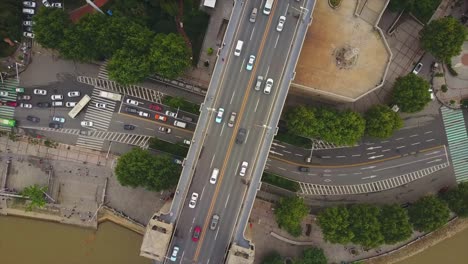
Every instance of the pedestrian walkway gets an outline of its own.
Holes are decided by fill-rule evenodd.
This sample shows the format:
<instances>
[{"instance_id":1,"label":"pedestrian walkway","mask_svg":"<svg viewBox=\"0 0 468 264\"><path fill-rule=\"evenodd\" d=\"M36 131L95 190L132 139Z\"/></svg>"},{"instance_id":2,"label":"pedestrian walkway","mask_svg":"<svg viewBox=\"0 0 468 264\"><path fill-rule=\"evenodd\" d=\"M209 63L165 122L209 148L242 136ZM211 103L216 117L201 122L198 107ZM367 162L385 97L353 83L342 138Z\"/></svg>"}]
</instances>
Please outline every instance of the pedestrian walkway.
<instances>
[{"instance_id":1,"label":"pedestrian walkway","mask_svg":"<svg viewBox=\"0 0 468 264\"><path fill-rule=\"evenodd\" d=\"M102 64L101 64L98 75L98 78L106 80L109 80L107 68L108 60L104 60L106 61Z\"/></svg>"},{"instance_id":2,"label":"pedestrian walkway","mask_svg":"<svg viewBox=\"0 0 468 264\"><path fill-rule=\"evenodd\" d=\"M8 101L15 102L17 101L17 97L16 88L18 88L19 84L19 82L15 79L7 79L0 83L0 91L8 92L8 96L2 96L2 101ZM15 111L15 107L3 105L1 106L0 107L0 118L14 119ZM11 127L4 126L0 126L0 131L11 131Z\"/></svg>"},{"instance_id":3,"label":"pedestrian walkway","mask_svg":"<svg viewBox=\"0 0 468 264\"><path fill-rule=\"evenodd\" d=\"M443 163L431 167L420 170L395 177L379 181L362 184L348 185L326 185L312 184L301 182L299 182L300 188L300 194L307 195L341 195L360 194L384 191L404 185L417 180L425 176L448 167L450 163Z\"/></svg>"},{"instance_id":4,"label":"pedestrian walkway","mask_svg":"<svg viewBox=\"0 0 468 264\"><path fill-rule=\"evenodd\" d=\"M468 140L466 128L462 110L453 110L443 106L441 109L443 120L445 130L447 135L448 147L454 170L457 182L468 181Z\"/></svg>"}]
</instances>

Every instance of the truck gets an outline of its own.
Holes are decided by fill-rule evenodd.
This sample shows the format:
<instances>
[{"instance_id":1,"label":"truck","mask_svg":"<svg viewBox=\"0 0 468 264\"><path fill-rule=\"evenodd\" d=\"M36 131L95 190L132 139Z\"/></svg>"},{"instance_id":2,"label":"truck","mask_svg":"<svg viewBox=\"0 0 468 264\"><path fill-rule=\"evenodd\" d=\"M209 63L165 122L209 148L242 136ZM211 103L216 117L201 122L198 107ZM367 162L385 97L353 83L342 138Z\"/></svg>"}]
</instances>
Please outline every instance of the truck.
<instances>
[{"instance_id":1,"label":"truck","mask_svg":"<svg viewBox=\"0 0 468 264\"><path fill-rule=\"evenodd\" d=\"M99 94L100 97L102 97L110 99L116 101L121 101L122 99L122 95L115 93L108 92L104 91L100 91Z\"/></svg>"}]
</instances>

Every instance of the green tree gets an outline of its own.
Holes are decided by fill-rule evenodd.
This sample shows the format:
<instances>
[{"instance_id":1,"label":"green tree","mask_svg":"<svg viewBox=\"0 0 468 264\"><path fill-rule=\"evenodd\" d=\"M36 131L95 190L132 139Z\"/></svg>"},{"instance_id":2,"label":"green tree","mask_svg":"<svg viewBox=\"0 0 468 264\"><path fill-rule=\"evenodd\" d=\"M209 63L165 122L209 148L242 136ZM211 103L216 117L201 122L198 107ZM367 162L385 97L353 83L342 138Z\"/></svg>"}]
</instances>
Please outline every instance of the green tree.
<instances>
[{"instance_id":1,"label":"green tree","mask_svg":"<svg viewBox=\"0 0 468 264\"><path fill-rule=\"evenodd\" d=\"M108 62L107 69L109 73L109 78L123 85L132 84L140 82L151 73L151 64L146 55L138 52L130 48L124 48L117 51Z\"/></svg>"},{"instance_id":2,"label":"green tree","mask_svg":"<svg viewBox=\"0 0 468 264\"><path fill-rule=\"evenodd\" d=\"M384 238L381 232L381 225L379 221L380 210L377 206L362 204L354 205L349 208L350 228L355 236L351 239L353 243L361 245L367 248L371 248L376 247L384 243Z\"/></svg>"},{"instance_id":3,"label":"green tree","mask_svg":"<svg viewBox=\"0 0 468 264\"><path fill-rule=\"evenodd\" d=\"M30 199L30 203L26 206L26 211L31 211L35 208L42 208L46 205L45 192L47 189L47 187L40 187L40 186L36 184L31 186L25 187L21 193L22 196L26 196Z\"/></svg>"},{"instance_id":4,"label":"green tree","mask_svg":"<svg viewBox=\"0 0 468 264\"><path fill-rule=\"evenodd\" d=\"M340 134L339 136L340 140L332 141L328 142L335 142L341 145L353 145L357 143L361 139L364 134L365 130L365 119L358 113L347 110L340 113Z\"/></svg>"},{"instance_id":5,"label":"green tree","mask_svg":"<svg viewBox=\"0 0 468 264\"><path fill-rule=\"evenodd\" d=\"M388 6L389 10L393 12L400 12L404 10L411 11L414 3L414 0L391 0Z\"/></svg>"},{"instance_id":6,"label":"green tree","mask_svg":"<svg viewBox=\"0 0 468 264\"><path fill-rule=\"evenodd\" d=\"M71 22L67 13L63 9L57 8L49 8L41 7L36 15L33 17L34 25L35 40L39 43L46 48L58 49L64 37L65 31L71 27Z\"/></svg>"},{"instance_id":7,"label":"green tree","mask_svg":"<svg viewBox=\"0 0 468 264\"><path fill-rule=\"evenodd\" d=\"M308 248L303 251L303 253L302 258L298 259L299 260L294 261L294 264L328 264L327 259L322 249L315 247L311 247L313 248Z\"/></svg>"},{"instance_id":8,"label":"green tree","mask_svg":"<svg viewBox=\"0 0 468 264\"><path fill-rule=\"evenodd\" d=\"M450 209L458 215L458 216L463 217L468 217L468 182L463 182L458 184L457 188L452 189L441 195L441 198L445 201L446 201Z\"/></svg>"},{"instance_id":9,"label":"green tree","mask_svg":"<svg viewBox=\"0 0 468 264\"><path fill-rule=\"evenodd\" d=\"M271 252L262 260L262 264L282 264L284 263L281 256L278 252L274 251L272 252Z\"/></svg>"},{"instance_id":10,"label":"green tree","mask_svg":"<svg viewBox=\"0 0 468 264\"><path fill-rule=\"evenodd\" d=\"M318 220L318 224L322 231L325 240L332 243L347 244L353 239L354 235L350 228L350 224L349 213L347 208L343 206L338 206L334 207L330 207L321 212L320 213L317 218Z\"/></svg>"},{"instance_id":11,"label":"green tree","mask_svg":"<svg viewBox=\"0 0 468 264\"><path fill-rule=\"evenodd\" d=\"M420 111L431 101L429 92L430 84L426 81L420 77L412 73L402 77L397 78L394 84L392 97L394 102L398 105L401 111L411 113Z\"/></svg>"},{"instance_id":12,"label":"green tree","mask_svg":"<svg viewBox=\"0 0 468 264\"><path fill-rule=\"evenodd\" d=\"M467 32L466 28L456 19L452 17L446 17L432 21L422 29L421 34L421 42L423 49L429 52L437 58L443 61L450 61L450 58L461 53L461 47L466 38Z\"/></svg>"},{"instance_id":13,"label":"green tree","mask_svg":"<svg viewBox=\"0 0 468 264\"><path fill-rule=\"evenodd\" d=\"M275 211L276 221L278 223L279 227L285 229L289 233L294 236L298 236L302 233L301 223L304 218L308 214L309 210L305 204L303 199L298 197L289 197L287 198L281 198L277 206Z\"/></svg>"},{"instance_id":14,"label":"green tree","mask_svg":"<svg viewBox=\"0 0 468 264\"><path fill-rule=\"evenodd\" d=\"M409 218L406 210L395 204L393 205L385 205L381 207L381 211L379 216L379 220L381 225L381 232L384 238L385 244L392 244L409 239L412 233L412 227L409 221Z\"/></svg>"},{"instance_id":15,"label":"green tree","mask_svg":"<svg viewBox=\"0 0 468 264\"><path fill-rule=\"evenodd\" d=\"M311 110L302 105L293 108L286 113L286 116L288 128L291 132L297 135L302 135L308 137L314 136L318 134L316 130L316 125L317 121L315 117L314 111Z\"/></svg>"},{"instance_id":16,"label":"green tree","mask_svg":"<svg viewBox=\"0 0 468 264\"><path fill-rule=\"evenodd\" d=\"M175 34L172 33L167 35L163 34L157 34L154 39L151 48L149 56L152 63L152 70L164 77L172 79L177 77L184 73L190 65L190 52L187 48L183 38Z\"/></svg>"},{"instance_id":17,"label":"green tree","mask_svg":"<svg viewBox=\"0 0 468 264\"><path fill-rule=\"evenodd\" d=\"M403 126L403 122L398 113L391 110L388 106L384 105L375 105L367 111L365 115L366 125L366 131L369 136L381 138L386 138L391 137L395 130L399 129Z\"/></svg>"},{"instance_id":18,"label":"green tree","mask_svg":"<svg viewBox=\"0 0 468 264\"><path fill-rule=\"evenodd\" d=\"M115 173L119 182L124 186L137 187L141 186L152 191L159 191L173 187L177 184L181 171L180 167L173 163L169 156L163 155L154 156L149 151L138 148L135 148L131 151L126 153L119 158L115 169Z\"/></svg>"},{"instance_id":19,"label":"green tree","mask_svg":"<svg viewBox=\"0 0 468 264\"><path fill-rule=\"evenodd\" d=\"M408 212L411 222L416 230L423 232L428 232L433 231L445 224L447 222L449 215L449 210L447 204L434 196L427 196L420 199L409 208Z\"/></svg>"}]
</instances>

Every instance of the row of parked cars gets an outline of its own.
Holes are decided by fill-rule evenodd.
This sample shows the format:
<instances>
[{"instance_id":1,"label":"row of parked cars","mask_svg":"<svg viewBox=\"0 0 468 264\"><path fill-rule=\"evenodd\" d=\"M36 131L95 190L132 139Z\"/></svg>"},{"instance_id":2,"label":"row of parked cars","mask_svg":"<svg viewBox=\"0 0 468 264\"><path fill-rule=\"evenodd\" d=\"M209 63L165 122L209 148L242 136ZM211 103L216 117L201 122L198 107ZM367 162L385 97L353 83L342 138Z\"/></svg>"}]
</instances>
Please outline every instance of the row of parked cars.
<instances>
[{"instance_id":1,"label":"row of parked cars","mask_svg":"<svg viewBox=\"0 0 468 264\"><path fill-rule=\"evenodd\" d=\"M37 5L35 1L23 1L23 7L22 11L25 16L26 20L23 20L23 36L29 38L34 38L35 36L33 32L33 24L34 24L32 20L33 15L35 15ZM42 2L45 7L50 7L61 8L63 7L62 3L58 2L55 2L51 3L47 0L43 0Z\"/></svg>"}]
</instances>

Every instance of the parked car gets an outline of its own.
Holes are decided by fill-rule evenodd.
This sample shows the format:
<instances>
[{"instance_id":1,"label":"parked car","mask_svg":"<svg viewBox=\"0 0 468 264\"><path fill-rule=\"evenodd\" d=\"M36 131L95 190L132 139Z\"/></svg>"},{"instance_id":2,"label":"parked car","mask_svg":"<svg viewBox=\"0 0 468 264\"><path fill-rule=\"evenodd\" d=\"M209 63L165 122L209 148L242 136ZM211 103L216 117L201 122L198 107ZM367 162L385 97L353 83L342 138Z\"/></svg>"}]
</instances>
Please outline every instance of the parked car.
<instances>
[{"instance_id":1,"label":"parked car","mask_svg":"<svg viewBox=\"0 0 468 264\"><path fill-rule=\"evenodd\" d=\"M52 106L56 107L63 106L63 104L64 106L63 101L52 101Z\"/></svg>"},{"instance_id":2,"label":"parked car","mask_svg":"<svg viewBox=\"0 0 468 264\"><path fill-rule=\"evenodd\" d=\"M33 1L23 1L23 5L26 7L34 8L36 7L36 3Z\"/></svg>"},{"instance_id":3,"label":"parked car","mask_svg":"<svg viewBox=\"0 0 468 264\"><path fill-rule=\"evenodd\" d=\"M422 63L418 63L413 70L412 73L417 75L420 71L421 70L423 65Z\"/></svg>"},{"instance_id":4,"label":"parked car","mask_svg":"<svg viewBox=\"0 0 468 264\"><path fill-rule=\"evenodd\" d=\"M49 2L47 1L49 0L43 0L42 2L45 7L50 7L51 6Z\"/></svg>"},{"instance_id":5,"label":"parked car","mask_svg":"<svg viewBox=\"0 0 468 264\"><path fill-rule=\"evenodd\" d=\"M149 113L141 111L140 112L139 110L138 115L144 117L149 117Z\"/></svg>"},{"instance_id":6,"label":"parked car","mask_svg":"<svg viewBox=\"0 0 468 264\"><path fill-rule=\"evenodd\" d=\"M256 21L257 14L258 10L257 8L253 8L251 12L250 18L249 21L253 23Z\"/></svg>"},{"instance_id":7,"label":"parked car","mask_svg":"<svg viewBox=\"0 0 468 264\"><path fill-rule=\"evenodd\" d=\"M27 20L28 21L23 21L23 26L32 26L33 25L33 21Z\"/></svg>"},{"instance_id":8,"label":"parked car","mask_svg":"<svg viewBox=\"0 0 468 264\"><path fill-rule=\"evenodd\" d=\"M35 95L47 95L47 91L42 89L34 89L33 92Z\"/></svg>"},{"instance_id":9,"label":"parked car","mask_svg":"<svg viewBox=\"0 0 468 264\"><path fill-rule=\"evenodd\" d=\"M26 103L20 103L19 107L24 108L32 108L32 104Z\"/></svg>"},{"instance_id":10,"label":"parked car","mask_svg":"<svg viewBox=\"0 0 468 264\"><path fill-rule=\"evenodd\" d=\"M60 123L49 123L49 127L51 128L58 129L63 127L64 126Z\"/></svg>"},{"instance_id":11,"label":"parked car","mask_svg":"<svg viewBox=\"0 0 468 264\"><path fill-rule=\"evenodd\" d=\"M134 130L136 127L133 125L126 124L125 126L124 124L124 130Z\"/></svg>"},{"instance_id":12,"label":"parked car","mask_svg":"<svg viewBox=\"0 0 468 264\"><path fill-rule=\"evenodd\" d=\"M19 95L17 99L19 100L23 100L27 101L31 99L31 96L29 95Z\"/></svg>"},{"instance_id":13,"label":"parked car","mask_svg":"<svg viewBox=\"0 0 468 264\"><path fill-rule=\"evenodd\" d=\"M94 105L98 108L106 108L106 104L102 103L97 103Z\"/></svg>"},{"instance_id":14,"label":"parked car","mask_svg":"<svg viewBox=\"0 0 468 264\"><path fill-rule=\"evenodd\" d=\"M126 112L131 113L137 114L136 113L139 111L137 109L130 107L126 107L125 110Z\"/></svg>"},{"instance_id":15,"label":"parked car","mask_svg":"<svg viewBox=\"0 0 468 264\"><path fill-rule=\"evenodd\" d=\"M26 117L27 120L32 122L36 123L40 122L40 118L34 116L30 116L30 115Z\"/></svg>"},{"instance_id":16,"label":"parked car","mask_svg":"<svg viewBox=\"0 0 468 264\"><path fill-rule=\"evenodd\" d=\"M163 109L160 105L154 104L150 104L149 107L151 110L158 111L162 111Z\"/></svg>"},{"instance_id":17,"label":"parked car","mask_svg":"<svg viewBox=\"0 0 468 264\"><path fill-rule=\"evenodd\" d=\"M173 112L169 111L167 111L164 113L168 116L176 118L177 114Z\"/></svg>"},{"instance_id":18,"label":"parked car","mask_svg":"<svg viewBox=\"0 0 468 264\"><path fill-rule=\"evenodd\" d=\"M166 122L167 121L167 117L162 115L156 114L155 117L155 119L161 121Z\"/></svg>"},{"instance_id":19,"label":"parked car","mask_svg":"<svg viewBox=\"0 0 468 264\"><path fill-rule=\"evenodd\" d=\"M51 104L47 102L40 102L36 104L38 107L42 108L46 108L51 107Z\"/></svg>"},{"instance_id":20,"label":"parked car","mask_svg":"<svg viewBox=\"0 0 468 264\"><path fill-rule=\"evenodd\" d=\"M171 133L171 129L169 128L163 127L159 127L159 129L158 129L160 132L167 133L167 134Z\"/></svg>"},{"instance_id":21,"label":"parked car","mask_svg":"<svg viewBox=\"0 0 468 264\"><path fill-rule=\"evenodd\" d=\"M185 140L184 138L183 143L187 145L191 145L191 141L186 139Z\"/></svg>"},{"instance_id":22,"label":"parked car","mask_svg":"<svg viewBox=\"0 0 468 264\"><path fill-rule=\"evenodd\" d=\"M284 25L286 18L285 16L280 16L279 19L278 24L276 28L277 31L280 32L283 30Z\"/></svg>"},{"instance_id":23,"label":"parked car","mask_svg":"<svg viewBox=\"0 0 468 264\"><path fill-rule=\"evenodd\" d=\"M194 229L194 231L192 237L192 241L197 242L199 240L201 233L201 228L200 226L196 226Z\"/></svg>"},{"instance_id":24,"label":"parked car","mask_svg":"<svg viewBox=\"0 0 468 264\"><path fill-rule=\"evenodd\" d=\"M67 107L75 107L77 103L78 102L66 102L65 105Z\"/></svg>"},{"instance_id":25,"label":"parked car","mask_svg":"<svg viewBox=\"0 0 468 264\"><path fill-rule=\"evenodd\" d=\"M80 96L80 92L78 91L72 91L67 93L68 97L79 97Z\"/></svg>"},{"instance_id":26,"label":"parked car","mask_svg":"<svg viewBox=\"0 0 468 264\"><path fill-rule=\"evenodd\" d=\"M23 8L22 10L24 14L28 14L33 15L35 14L35 10L30 8Z\"/></svg>"},{"instance_id":27,"label":"parked car","mask_svg":"<svg viewBox=\"0 0 468 264\"><path fill-rule=\"evenodd\" d=\"M0 91L0 96L7 96L10 94L6 91Z\"/></svg>"},{"instance_id":28,"label":"parked car","mask_svg":"<svg viewBox=\"0 0 468 264\"><path fill-rule=\"evenodd\" d=\"M34 33L28 32L23 32L23 36L29 38L34 38L35 37Z\"/></svg>"},{"instance_id":29,"label":"parked car","mask_svg":"<svg viewBox=\"0 0 468 264\"><path fill-rule=\"evenodd\" d=\"M51 100L63 100L63 95L59 94L55 94L57 95L51 95Z\"/></svg>"},{"instance_id":30,"label":"parked car","mask_svg":"<svg viewBox=\"0 0 468 264\"><path fill-rule=\"evenodd\" d=\"M131 99L127 99L126 102L128 104L137 105L138 107L139 103L139 102L136 101Z\"/></svg>"},{"instance_id":31,"label":"parked car","mask_svg":"<svg viewBox=\"0 0 468 264\"><path fill-rule=\"evenodd\" d=\"M56 116L54 116L53 118L52 116L52 121L56 122L63 123L65 122L65 118Z\"/></svg>"},{"instance_id":32,"label":"parked car","mask_svg":"<svg viewBox=\"0 0 468 264\"><path fill-rule=\"evenodd\" d=\"M189 208L193 208L192 209L196 207L196 203L199 195L198 194L198 193L193 192L191 196L191 198L189 202Z\"/></svg>"},{"instance_id":33,"label":"parked car","mask_svg":"<svg viewBox=\"0 0 468 264\"><path fill-rule=\"evenodd\" d=\"M51 6L57 8L62 8L62 4L60 3L52 3Z\"/></svg>"},{"instance_id":34,"label":"parked car","mask_svg":"<svg viewBox=\"0 0 468 264\"><path fill-rule=\"evenodd\" d=\"M181 119L188 122L193 122L193 118L188 116L182 116Z\"/></svg>"},{"instance_id":35,"label":"parked car","mask_svg":"<svg viewBox=\"0 0 468 264\"><path fill-rule=\"evenodd\" d=\"M92 127L93 126L93 122L91 121L83 121L79 124L81 124L81 126L86 127Z\"/></svg>"}]
</instances>

